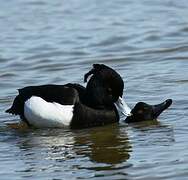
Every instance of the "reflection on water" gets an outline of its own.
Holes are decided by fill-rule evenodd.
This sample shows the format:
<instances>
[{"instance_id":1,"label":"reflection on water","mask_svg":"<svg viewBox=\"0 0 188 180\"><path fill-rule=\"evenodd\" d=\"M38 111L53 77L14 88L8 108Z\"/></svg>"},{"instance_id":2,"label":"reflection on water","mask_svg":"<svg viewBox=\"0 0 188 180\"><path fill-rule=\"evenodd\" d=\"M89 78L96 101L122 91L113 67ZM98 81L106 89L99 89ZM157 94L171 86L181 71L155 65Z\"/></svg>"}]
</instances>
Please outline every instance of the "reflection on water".
<instances>
[{"instance_id":1,"label":"reflection on water","mask_svg":"<svg viewBox=\"0 0 188 180\"><path fill-rule=\"evenodd\" d=\"M133 172L139 168L145 168L147 169L143 172L145 176L152 168L151 161L155 162L160 161L159 156L161 149L173 145L174 141L174 131L172 127L162 124L158 121L147 121L141 123L133 124L128 126L124 123L110 125L102 127L81 130L55 129L37 130L30 129L23 131L13 130L2 127L0 136L9 147L12 143L15 147L10 151L4 153L7 158L8 164L12 162L12 156L9 155L13 153L19 161L18 160L19 167L15 167L14 171L21 176L25 178L35 178L40 177L47 178L51 173L51 177L62 177L62 173L67 177L74 177L74 172L78 178L110 177L121 179L128 178L137 178L141 174ZM148 154L149 151L153 151L152 156L151 153L149 159L151 164L149 165L145 158ZM132 152L133 148L138 150L136 152ZM141 162L136 162L138 157ZM73 174L70 175L70 169Z\"/></svg>"},{"instance_id":2,"label":"reflection on water","mask_svg":"<svg viewBox=\"0 0 188 180\"><path fill-rule=\"evenodd\" d=\"M84 170L93 172L95 176L99 170L99 173L108 170L112 170L114 175L117 175L116 171L130 167L130 164L126 163L130 156L129 153L131 150L131 146L128 139L126 132L122 132L118 125L114 125L108 126L83 130L79 130L73 131L57 129L51 130L29 130L24 133L22 132L15 131L14 134L18 139L16 145L20 150L17 155L24 163L24 169L17 171L20 172L26 172L31 173L33 177L41 171L47 171L55 174L57 170L61 172L67 171L67 167L71 167L77 171L82 171ZM90 163L85 160L88 159Z\"/></svg>"},{"instance_id":3,"label":"reflection on water","mask_svg":"<svg viewBox=\"0 0 188 180\"><path fill-rule=\"evenodd\" d=\"M48 153L48 159L61 161L68 157L73 157L74 154L81 156L86 156L92 161L99 163L112 164L117 164L126 161L129 157L129 153L131 150L131 148L126 132L122 133L117 125L111 125L113 126L108 126L83 130L72 131L66 130L55 129L49 130L33 130L29 129L24 132L22 131L16 130L16 134L19 138L18 146L21 150L28 151L32 150L34 148L48 148L49 152Z\"/></svg>"},{"instance_id":4,"label":"reflection on water","mask_svg":"<svg viewBox=\"0 0 188 180\"><path fill-rule=\"evenodd\" d=\"M83 136L76 136L75 141L78 156L83 154L86 155L91 159L89 160L99 163L112 164L117 164L123 162L125 162L128 158L129 160L129 153L131 150L131 146L128 139L126 132L122 133L119 128L115 125L109 129L109 126L95 129L91 129L89 133L86 135L85 132ZM77 148L83 145L84 144L88 144L88 148L84 150L80 149L81 150L77 149Z\"/></svg>"}]
</instances>

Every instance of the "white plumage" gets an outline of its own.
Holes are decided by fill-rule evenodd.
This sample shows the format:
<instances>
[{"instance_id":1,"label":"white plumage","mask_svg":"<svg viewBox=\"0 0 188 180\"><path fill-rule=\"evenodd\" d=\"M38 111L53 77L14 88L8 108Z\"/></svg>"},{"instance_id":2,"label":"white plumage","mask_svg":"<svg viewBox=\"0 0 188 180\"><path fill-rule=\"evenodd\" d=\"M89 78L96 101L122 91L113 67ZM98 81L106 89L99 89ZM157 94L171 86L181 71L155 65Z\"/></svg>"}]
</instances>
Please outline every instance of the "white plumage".
<instances>
[{"instance_id":1,"label":"white plumage","mask_svg":"<svg viewBox=\"0 0 188 180\"><path fill-rule=\"evenodd\" d=\"M74 105L63 105L53 102L48 102L41 98L36 96L33 96L25 102L24 107L24 114L29 123L35 127L39 128L56 127L67 127L70 125L73 115L73 111Z\"/></svg>"}]
</instances>

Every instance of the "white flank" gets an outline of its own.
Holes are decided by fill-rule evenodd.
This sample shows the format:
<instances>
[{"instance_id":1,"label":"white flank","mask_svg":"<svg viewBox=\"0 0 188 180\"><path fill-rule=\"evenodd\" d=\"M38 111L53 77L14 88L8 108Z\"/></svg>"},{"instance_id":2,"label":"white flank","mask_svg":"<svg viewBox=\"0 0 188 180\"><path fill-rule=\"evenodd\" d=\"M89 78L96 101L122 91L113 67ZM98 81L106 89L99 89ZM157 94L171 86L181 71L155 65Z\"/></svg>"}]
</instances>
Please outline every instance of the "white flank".
<instances>
[{"instance_id":1,"label":"white flank","mask_svg":"<svg viewBox=\"0 0 188 180\"><path fill-rule=\"evenodd\" d=\"M120 117L123 115L124 116L130 116L131 114L131 110L125 102L120 96L119 99L114 103L116 107Z\"/></svg>"},{"instance_id":2,"label":"white flank","mask_svg":"<svg viewBox=\"0 0 188 180\"><path fill-rule=\"evenodd\" d=\"M24 109L24 114L29 123L35 127L39 128L62 127L66 127L70 125L73 115L73 106L75 105L62 105L54 102L52 103L48 102L41 98L36 96L33 96L25 102Z\"/></svg>"}]
</instances>

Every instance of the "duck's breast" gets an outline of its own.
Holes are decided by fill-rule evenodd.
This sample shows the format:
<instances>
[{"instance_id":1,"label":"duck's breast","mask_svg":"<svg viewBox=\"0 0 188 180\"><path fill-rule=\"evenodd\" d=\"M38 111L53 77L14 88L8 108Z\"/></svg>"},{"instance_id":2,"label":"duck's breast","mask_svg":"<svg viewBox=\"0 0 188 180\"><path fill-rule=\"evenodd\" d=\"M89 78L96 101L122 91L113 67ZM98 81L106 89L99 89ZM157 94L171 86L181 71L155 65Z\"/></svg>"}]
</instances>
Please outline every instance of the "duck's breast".
<instances>
[{"instance_id":1,"label":"duck's breast","mask_svg":"<svg viewBox=\"0 0 188 180\"><path fill-rule=\"evenodd\" d=\"M41 98L42 97L33 96L25 102L24 107L24 115L28 122L33 126L38 128L63 127L69 127L70 124L73 117L73 111L74 105L62 105L58 103L54 102L48 102Z\"/></svg>"}]
</instances>

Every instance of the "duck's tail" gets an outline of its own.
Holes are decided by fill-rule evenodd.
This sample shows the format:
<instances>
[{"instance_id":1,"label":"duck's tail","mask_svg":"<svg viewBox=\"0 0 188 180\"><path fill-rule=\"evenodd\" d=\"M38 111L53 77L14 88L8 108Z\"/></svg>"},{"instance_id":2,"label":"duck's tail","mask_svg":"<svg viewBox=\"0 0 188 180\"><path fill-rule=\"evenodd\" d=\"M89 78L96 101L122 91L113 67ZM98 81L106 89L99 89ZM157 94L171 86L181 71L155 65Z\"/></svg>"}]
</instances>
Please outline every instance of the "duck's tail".
<instances>
[{"instance_id":1,"label":"duck's tail","mask_svg":"<svg viewBox=\"0 0 188 180\"><path fill-rule=\"evenodd\" d=\"M22 102L21 98L19 94L18 96L15 97L17 98L15 98L13 103L11 107L4 112L12 114L17 115L22 115L23 114L22 110L23 112L23 100Z\"/></svg>"},{"instance_id":2,"label":"duck's tail","mask_svg":"<svg viewBox=\"0 0 188 180\"><path fill-rule=\"evenodd\" d=\"M12 107L8 109L5 111L7 113L14 114L14 112L12 108Z\"/></svg>"}]
</instances>

